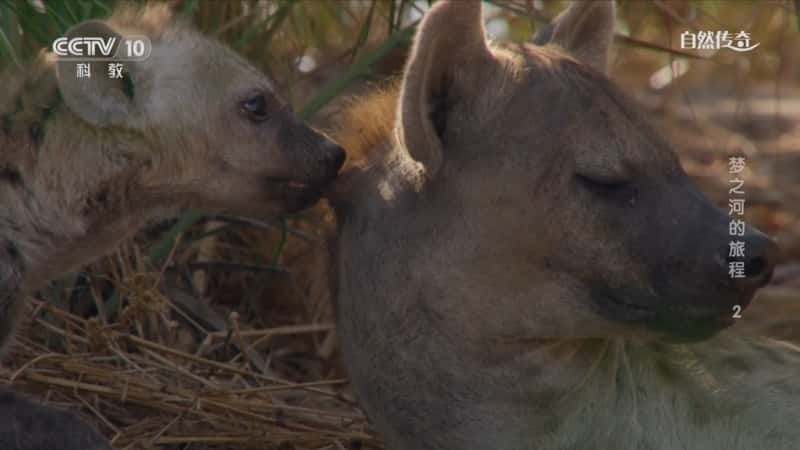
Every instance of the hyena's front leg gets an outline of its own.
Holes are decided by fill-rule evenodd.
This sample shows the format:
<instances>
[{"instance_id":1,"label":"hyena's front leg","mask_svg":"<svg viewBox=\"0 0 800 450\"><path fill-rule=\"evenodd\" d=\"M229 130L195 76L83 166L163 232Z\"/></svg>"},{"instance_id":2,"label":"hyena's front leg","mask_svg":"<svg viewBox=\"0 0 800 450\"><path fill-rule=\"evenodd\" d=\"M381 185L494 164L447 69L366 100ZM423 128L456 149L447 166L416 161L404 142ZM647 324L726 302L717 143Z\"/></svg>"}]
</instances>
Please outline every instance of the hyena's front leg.
<instances>
[{"instance_id":1,"label":"hyena's front leg","mask_svg":"<svg viewBox=\"0 0 800 450\"><path fill-rule=\"evenodd\" d=\"M100 434L73 413L37 404L26 398L5 390L0 390L0 450L112 450ZM23 307L25 296L20 287L22 275L22 263L14 245L7 242L0 247L0 347L5 348L13 337L13 333Z\"/></svg>"}]
</instances>

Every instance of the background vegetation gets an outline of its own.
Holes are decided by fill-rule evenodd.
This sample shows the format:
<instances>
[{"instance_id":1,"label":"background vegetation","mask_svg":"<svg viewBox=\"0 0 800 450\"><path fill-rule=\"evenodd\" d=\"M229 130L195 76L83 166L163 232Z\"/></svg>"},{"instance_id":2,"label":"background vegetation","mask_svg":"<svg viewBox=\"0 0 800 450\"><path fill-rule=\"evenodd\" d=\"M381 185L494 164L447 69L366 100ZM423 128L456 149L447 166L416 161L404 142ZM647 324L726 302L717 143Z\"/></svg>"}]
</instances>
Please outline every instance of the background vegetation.
<instances>
[{"instance_id":1,"label":"background vegetation","mask_svg":"<svg viewBox=\"0 0 800 450\"><path fill-rule=\"evenodd\" d=\"M0 374L3 380L51 403L80 409L119 448L261 448L302 449L381 448L351 396L338 358L327 289L325 245L333 224L328 210L320 207L306 213L277 220L204 215L201 211L188 211L179 218L152 226L112 255L50 285L32 300L31 325ZM776 236L784 250L773 294L798 298L800 247L800 190L797 176L800 165L800 90L800 38L797 1L621 1L612 77L638 99L679 148L686 169L721 206L727 203L727 156L745 154L748 159L747 182L748 218ZM424 0L175 0L170 2L178 16L230 45L270 75L303 118L322 126L339 108L342 100L396 75L402 67L416 25L430 4ZM75 23L111 14L118 0L0 0L0 70L22 65ZM485 3L487 28L494 40L526 41L567 5L565 1L494 0ZM681 51L680 34L687 30L747 30L760 47L749 53Z\"/></svg>"}]
</instances>

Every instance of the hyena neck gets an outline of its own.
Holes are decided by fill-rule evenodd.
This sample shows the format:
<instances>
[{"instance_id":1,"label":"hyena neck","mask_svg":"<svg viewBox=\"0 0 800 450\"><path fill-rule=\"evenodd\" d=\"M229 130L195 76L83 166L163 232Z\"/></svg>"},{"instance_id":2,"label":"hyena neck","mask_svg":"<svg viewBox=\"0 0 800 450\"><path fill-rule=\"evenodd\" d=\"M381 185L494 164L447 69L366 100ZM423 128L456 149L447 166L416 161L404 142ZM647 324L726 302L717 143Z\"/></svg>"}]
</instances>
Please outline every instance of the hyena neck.
<instances>
[{"instance_id":1,"label":"hyena neck","mask_svg":"<svg viewBox=\"0 0 800 450\"><path fill-rule=\"evenodd\" d=\"M634 341L621 339L579 343L570 351L549 351L551 358L541 358L548 368L538 378L528 382L533 398L521 396L517 406L523 412L535 398L542 411L535 416L541 426L551 424L547 439L539 441L537 448L580 448L651 449L692 448L716 450L794 448L800 437L800 418L793 412L800 393L800 382L796 377L800 356L800 349L772 341L739 336L732 330L705 342L683 345Z\"/></svg>"},{"instance_id":2,"label":"hyena neck","mask_svg":"<svg viewBox=\"0 0 800 450\"><path fill-rule=\"evenodd\" d=\"M414 289L414 276L405 276L406 261L364 250L367 246L378 247L369 225L355 220L348 222L339 248L341 264L360 269L340 272L338 316L343 354L360 400L372 421L386 438L389 448L401 450L422 449L462 450L478 448L566 450L570 449L671 450L678 448L712 450L791 450L800 442L800 418L795 411L800 394L800 349L770 341L740 337L732 330L705 342L684 345L617 339L570 339L521 342L517 345L472 342L452 335L453 328L441 325L428 302L447 292L430 292L430 286ZM402 239L392 239L392 246L402 246ZM487 347L475 353L479 344ZM400 293L388 297L384 292Z\"/></svg>"}]
</instances>

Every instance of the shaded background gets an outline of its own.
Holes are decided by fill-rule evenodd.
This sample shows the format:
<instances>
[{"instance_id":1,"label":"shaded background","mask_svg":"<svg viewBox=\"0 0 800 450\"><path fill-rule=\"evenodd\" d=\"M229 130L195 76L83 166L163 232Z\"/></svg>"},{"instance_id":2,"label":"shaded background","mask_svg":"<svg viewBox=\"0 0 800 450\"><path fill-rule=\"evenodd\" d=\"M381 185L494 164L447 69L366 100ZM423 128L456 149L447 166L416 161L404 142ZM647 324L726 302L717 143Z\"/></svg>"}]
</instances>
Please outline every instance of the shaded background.
<instances>
[{"instance_id":1,"label":"shaded background","mask_svg":"<svg viewBox=\"0 0 800 450\"><path fill-rule=\"evenodd\" d=\"M31 300L30 323L0 372L1 379L49 403L78 409L120 448L208 449L239 448L317 449L382 448L351 396L339 359L327 289L327 238L334 225L326 206L277 220L206 215L192 210L178 218L151 226L111 255L45 288ZM800 37L797 1L627 1L619 1L617 36L610 75L638 100L679 151L686 170L712 199L727 209L728 156L746 156L746 218L777 238L783 252L775 280L759 301L779 305L762 324L759 311L745 311L741 326L779 337L796 339L800 331L792 326L800 301L800 126ZM427 1L393 0L179 0L170 2L177 15L233 47L269 75L303 118L323 128L347 99L398 75L402 68L415 27L429 5ZM70 27L86 19L108 16L118 2L111 0L0 0L0 70L22 65ZM527 41L567 5L564 1L498 0L484 3L487 29L494 41ZM748 31L759 47L750 52L680 50L680 33L687 31Z\"/></svg>"}]
</instances>

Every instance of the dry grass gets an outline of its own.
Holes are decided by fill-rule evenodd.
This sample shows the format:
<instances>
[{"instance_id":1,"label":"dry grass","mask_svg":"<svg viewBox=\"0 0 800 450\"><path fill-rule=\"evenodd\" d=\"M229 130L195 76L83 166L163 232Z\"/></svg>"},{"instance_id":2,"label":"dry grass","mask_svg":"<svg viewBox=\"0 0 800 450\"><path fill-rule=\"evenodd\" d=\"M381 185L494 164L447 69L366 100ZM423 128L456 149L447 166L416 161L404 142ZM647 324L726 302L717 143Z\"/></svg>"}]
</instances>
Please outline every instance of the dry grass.
<instances>
[{"instance_id":1,"label":"dry grass","mask_svg":"<svg viewBox=\"0 0 800 450\"><path fill-rule=\"evenodd\" d=\"M209 272L211 265L195 265L201 249L205 257L248 251L256 240L271 241L277 231L245 229L220 236L212 251L199 245L180 246L160 268L148 268L135 242L125 246L115 255L94 266L89 284L70 294L74 305L116 287L123 306L116 312L87 319L43 300L33 299L28 330L19 337L8 364L2 370L2 378L20 390L33 394L51 405L78 407L111 439L116 449L172 448L195 449L252 448L308 449L381 448L346 388L346 381L329 343L334 327L328 315L326 322L311 321L306 302L300 301L291 307L268 304L254 315L236 305L209 307L207 296L218 298L239 283L252 287L248 269L268 270L272 267L241 262L225 268L225 274L209 273L205 295L191 294L175 275L180 271ZM271 321L289 323L282 326L265 325ZM297 252L287 251L284 257L292 257ZM301 244L290 241L293 249Z\"/></svg>"}]
</instances>

